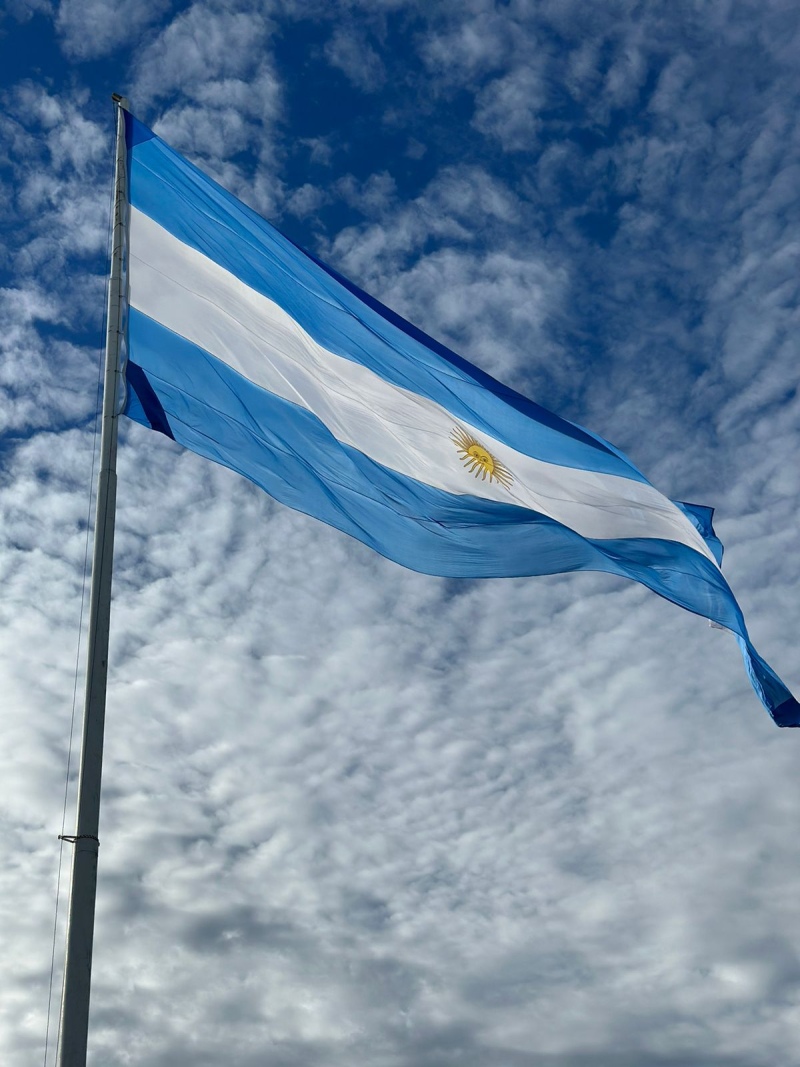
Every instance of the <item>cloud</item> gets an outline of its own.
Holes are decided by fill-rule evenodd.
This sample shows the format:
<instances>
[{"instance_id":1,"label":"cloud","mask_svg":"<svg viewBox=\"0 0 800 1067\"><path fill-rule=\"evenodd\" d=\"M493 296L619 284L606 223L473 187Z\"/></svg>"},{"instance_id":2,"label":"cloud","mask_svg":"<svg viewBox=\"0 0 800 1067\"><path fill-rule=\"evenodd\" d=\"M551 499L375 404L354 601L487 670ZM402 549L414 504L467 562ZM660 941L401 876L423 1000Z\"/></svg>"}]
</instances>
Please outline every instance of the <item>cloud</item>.
<instances>
[{"instance_id":1,"label":"cloud","mask_svg":"<svg viewBox=\"0 0 800 1067\"><path fill-rule=\"evenodd\" d=\"M380 215L388 209L396 197L396 182L388 172L383 171L379 173L373 173L363 183L357 183L351 175L341 179L336 186L337 193L345 202L361 211L366 215L371 216Z\"/></svg>"},{"instance_id":2,"label":"cloud","mask_svg":"<svg viewBox=\"0 0 800 1067\"><path fill-rule=\"evenodd\" d=\"M37 324L63 322L63 312L58 303L39 289L0 289L0 352L3 358L0 373L0 434L27 434L32 430L81 419L88 413L86 399L97 390L92 387L97 375L91 365L91 355L57 336L44 336ZM65 382L60 375L59 366L76 364L74 374ZM25 388L20 390L19 381L27 382Z\"/></svg>"},{"instance_id":3,"label":"cloud","mask_svg":"<svg viewBox=\"0 0 800 1067\"><path fill-rule=\"evenodd\" d=\"M552 386L556 377L574 389L577 366L559 350L558 371L553 370L557 348L546 333L545 322L557 319L568 279L564 271L545 264L543 250L518 245L519 224L527 208L504 184L479 167L444 168L413 203L397 204L392 181L387 174L375 173L359 187L351 178L339 182L337 192L374 221L341 232L327 254L339 267L406 317L502 379L535 393L543 374ZM478 217L494 230L494 252L471 247L470 229Z\"/></svg>"},{"instance_id":4,"label":"cloud","mask_svg":"<svg viewBox=\"0 0 800 1067\"><path fill-rule=\"evenodd\" d=\"M200 161L212 176L266 215L274 215L282 196L281 181L275 172L274 131L282 113L282 94L269 47L272 26L267 8L255 13L248 4L228 6L211 1L194 3L165 27L136 55L133 94L139 116L147 117L147 111L161 101L171 101L152 122L157 133L193 160ZM246 167L239 162L247 154L251 161Z\"/></svg>"},{"instance_id":5,"label":"cloud","mask_svg":"<svg viewBox=\"0 0 800 1067\"><path fill-rule=\"evenodd\" d=\"M12 130L12 152L7 163L14 180L13 211L9 213L9 227L13 235L14 284L0 290L3 378L0 420L6 434L26 434L35 428L56 427L83 419L91 412L96 392L99 332L104 306L104 283L95 257L105 255L108 244L109 191L100 184L110 178L108 133L82 113L82 98L57 98L27 82L7 97L6 127ZM97 329L95 350L84 345L83 330Z\"/></svg>"},{"instance_id":6,"label":"cloud","mask_svg":"<svg viewBox=\"0 0 800 1067\"><path fill-rule=\"evenodd\" d=\"M53 5L52 0L8 0L5 9L5 13L22 23L29 21L35 14L52 15L53 11Z\"/></svg>"},{"instance_id":7,"label":"cloud","mask_svg":"<svg viewBox=\"0 0 800 1067\"><path fill-rule=\"evenodd\" d=\"M337 28L325 47L325 56L332 67L342 71L351 83L357 88L365 92L374 92L382 87L386 78L386 74L383 63L379 55L369 43L364 35L347 28Z\"/></svg>"},{"instance_id":8,"label":"cloud","mask_svg":"<svg viewBox=\"0 0 800 1067\"><path fill-rule=\"evenodd\" d=\"M333 530L277 505L238 478L129 423L122 426L91 1049L102 1064L236 1064L523 1067L763 1067L800 1062L796 1017L800 948L796 884L797 744L760 713L732 639L642 589L598 573L498 582L440 581L402 570ZM395 1L385 4L269 6L197 3L156 21L119 55L141 115L248 201L290 218L292 233L379 297L492 372L625 447L666 492L715 505L730 577L758 645L795 688L799 587L796 207L798 18L781 3L638 6L631 2L443 3L430 13ZM0 818L8 848L0 888L7 963L0 978L0 1060L41 1060L66 756L80 617L104 283L111 139L104 66L78 60L77 42L49 86L5 84L0 122L5 270L0 288L0 578L0 694ZM364 107L342 137L338 102L353 93L321 58L344 10L349 40L367 39L386 74L359 97ZM86 49L114 45L89 26ZM76 788L73 756L66 829Z\"/></svg>"},{"instance_id":9,"label":"cloud","mask_svg":"<svg viewBox=\"0 0 800 1067\"><path fill-rule=\"evenodd\" d=\"M469 17L459 19L454 17L444 20L445 24L436 32L429 32L420 38L421 54L429 71L456 81L466 81L496 69L507 62L514 49L514 40L518 27L515 21L497 11L493 5L472 4L468 6Z\"/></svg>"},{"instance_id":10,"label":"cloud","mask_svg":"<svg viewBox=\"0 0 800 1067\"><path fill-rule=\"evenodd\" d=\"M267 18L251 12L200 0L181 13L155 36L136 58L136 96L147 101L160 98L178 89L191 98L201 99L210 104L243 104L249 112L264 105L258 96L247 106L246 80L258 69L263 59L270 28Z\"/></svg>"},{"instance_id":11,"label":"cloud","mask_svg":"<svg viewBox=\"0 0 800 1067\"><path fill-rule=\"evenodd\" d=\"M539 113L548 99L541 73L533 69L520 68L510 74L494 80L481 90L477 97L474 124L478 130L499 140L505 150L533 151L539 126Z\"/></svg>"},{"instance_id":12,"label":"cloud","mask_svg":"<svg viewBox=\"0 0 800 1067\"><path fill-rule=\"evenodd\" d=\"M68 257L96 255L107 249L109 199L107 187L99 184L109 178L110 129L105 129L82 113L86 97L60 100L32 83L22 83L6 101L16 150L8 162L14 176L16 245L15 252L18 268L25 272L41 270L40 278L47 278L62 269Z\"/></svg>"},{"instance_id":13,"label":"cloud","mask_svg":"<svg viewBox=\"0 0 800 1067\"><path fill-rule=\"evenodd\" d=\"M120 18L105 0L60 0L55 21L56 29L61 39L62 46L67 55L82 60L86 60L107 55L140 39L140 35L165 14L172 7L172 0L126 0L125 18Z\"/></svg>"}]
</instances>

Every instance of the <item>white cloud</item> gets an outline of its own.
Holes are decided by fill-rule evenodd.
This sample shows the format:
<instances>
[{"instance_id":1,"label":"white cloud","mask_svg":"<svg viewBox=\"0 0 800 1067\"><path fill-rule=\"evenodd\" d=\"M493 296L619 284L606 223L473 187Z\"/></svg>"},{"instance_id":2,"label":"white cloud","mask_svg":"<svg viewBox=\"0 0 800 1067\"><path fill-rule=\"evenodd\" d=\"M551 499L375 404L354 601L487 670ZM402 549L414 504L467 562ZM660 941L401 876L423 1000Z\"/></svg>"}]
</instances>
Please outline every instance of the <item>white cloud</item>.
<instances>
[{"instance_id":1,"label":"white cloud","mask_svg":"<svg viewBox=\"0 0 800 1067\"><path fill-rule=\"evenodd\" d=\"M157 101L171 101L153 124L157 133L194 161L201 161L206 171L265 214L273 213L282 195L281 181L275 172L274 131L282 110L281 86L276 75L269 47L271 28L267 8L255 13L248 4L232 6L198 0L160 31L137 55L132 95L136 112L144 118ZM255 171L232 161L248 152L257 158Z\"/></svg>"},{"instance_id":2,"label":"white cloud","mask_svg":"<svg viewBox=\"0 0 800 1067\"><path fill-rule=\"evenodd\" d=\"M546 83L540 71L532 67L522 67L491 82L477 94L474 124L479 131L500 141L506 151L533 151L540 126L539 114L547 101Z\"/></svg>"},{"instance_id":3,"label":"white cloud","mask_svg":"<svg viewBox=\"0 0 800 1067\"><path fill-rule=\"evenodd\" d=\"M495 5L481 5L485 10L473 11L472 17L454 18L437 33L429 33L421 38L421 50L424 61L429 71L435 75L456 80L465 80L496 69L510 57L514 48L514 39L518 29L516 23L496 10Z\"/></svg>"},{"instance_id":4,"label":"white cloud","mask_svg":"<svg viewBox=\"0 0 800 1067\"><path fill-rule=\"evenodd\" d=\"M507 253L495 253L484 256L445 250L420 257L412 269L398 278L386 297L392 305L414 309L435 335L449 339L457 351L469 353L472 359L495 376L511 384L520 384L521 377L529 388L539 375L545 375L556 349L545 332L545 324L556 311L560 291L566 279L552 274L536 259L519 258Z\"/></svg>"},{"instance_id":5,"label":"white cloud","mask_svg":"<svg viewBox=\"0 0 800 1067\"><path fill-rule=\"evenodd\" d=\"M359 183L350 175L339 180L336 184L336 192L346 202L371 217L380 216L389 209L396 197L396 181L387 171L371 174L364 182Z\"/></svg>"},{"instance_id":6,"label":"white cloud","mask_svg":"<svg viewBox=\"0 0 800 1067\"><path fill-rule=\"evenodd\" d=\"M297 189L287 198L285 208L288 212L300 218L305 218L314 215L329 198L325 191L308 183L306 183Z\"/></svg>"},{"instance_id":7,"label":"white cloud","mask_svg":"<svg viewBox=\"0 0 800 1067\"><path fill-rule=\"evenodd\" d=\"M157 134L172 144L178 145L193 155L218 159L230 158L244 151L248 146L251 134L246 118L234 107L216 108L212 109L191 105L181 105L166 112L157 123Z\"/></svg>"},{"instance_id":8,"label":"white cloud","mask_svg":"<svg viewBox=\"0 0 800 1067\"><path fill-rule=\"evenodd\" d=\"M276 505L246 483L129 424L120 439L118 528L91 1045L97 1063L288 1065L583 1067L761 1067L800 1063L796 1005L800 980L795 833L798 796L796 737L774 729L750 690L734 641L640 588L595 573L503 582L446 582L403 571L335 531ZM396 115L425 115L397 129L398 155L352 127L375 173L302 179L286 207L338 221L320 240L326 257L393 306L485 367L627 447L665 491L716 505L729 575L759 647L798 690L798 466L796 176L798 128L789 13L776 4L640 9L632 3L470 3L423 14L395 3L382 39L364 5L345 6L398 79L386 83ZM41 1061L56 863L88 509L97 364L86 330L99 340L111 134L86 94L26 86L3 97L4 224L10 250L0 300L0 448L0 624L0 820L7 845L0 892L6 963L0 978L0 1060ZM166 132L232 188L272 214L285 195L278 168L291 147L290 100L312 74L275 65L284 13L204 3L151 30L135 56L136 97ZM555 101L578 110L574 122L545 112L522 91L532 57ZM309 122L301 137L323 165L339 131ZM475 107L510 105L480 140L468 125ZM427 144L418 187L409 194L407 139ZM424 84L409 41L429 62ZM529 47L549 40L547 59Z\"/></svg>"},{"instance_id":9,"label":"white cloud","mask_svg":"<svg viewBox=\"0 0 800 1067\"><path fill-rule=\"evenodd\" d=\"M386 74L383 63L379 55L362 34L355 32L350 28L341 28L336 29L325 47L325 56L331 66L342 71L353 85L365 92L374 92L382 87L386 78Z\"/></svg>"},{"instance_id":10,"label":"white cloud","mask_svg":"<svg viewBox=\"0 0 800 1067\"><path fill-rule=\"evenodd\" d=\"M107 250L109 201L108 183L111 172L111 122L106 129L83 115L86 94L60 99L30 83L23 83L10 97L8 109L17 128L14 132L15 151L9 162L14 172L16 266L26 275L38 270L41 279L50 279L60 271L69 257L103 254ZM82 298L78 295L72 302L81 305Z\"/></svg>"},{"instance_id":11,"label":"white cloud","mask_svg":"<svg viewBox=\"0 0 800 1067\"><path fill-rule=\"evenodd\" d=\"M264 57L270 26L265 16L211 2L197 1L166 26L136 57L136 98L147 101L160 98L178 89L189 98L200 98L209 102L231 104L231 94L240 103L247 100L246 81L259 67ZM256 98L255 107L265 102Z\"/></svg>"},{"instance_id":12,"label":"white cloud","mask_svg":"<svg viewBox=\"0 0 800 1067\"><path fill-rule=\"evenodd\" d=\"M316 137L314 138L302 138L299 143L303 145L309 149L309 158L311 162L319 163L326 166L330 164L332 157L333 150L329 138Z\"/></svg>"},{"instance_id":13,"label":"white cloud","mask_svg":"<svg viewBox=\"0 0 800 1067\"><path fill-rule=\"evenodd\" d=\"M127 0L123 18L118 8L107 0L60 0L55 22L64 50L69 56L84 60L104 56L117 50L122 46L138 42L142 33L168 11L172 5L172 0Z\"/></svg>"},{"instance_id":14,"label":"white cloud","mask_svg":"<svg viewBox=\"0 0 800 1067\"><path fill-rule=\"evenodd\" d=\"M544 323L557 317L567 282L565 271L544 263L540 250L518 247L518 232L526 206L502 183L478 167L455 167L441 171L414 203L397 204L393 195L394 184L387 174L375 174L360 185L349 178L338 183L337 191L375 221L342 232L328 253L333 262L400 313L503 380L535 390L543 374L552 388L554 380L565 380L578 371L575 362L560 352L547 336ZM493 228L495 251L489 253L469 247L476 218ZM431 251L432 240L445 246Z\"/></svg>"}]
</instances>

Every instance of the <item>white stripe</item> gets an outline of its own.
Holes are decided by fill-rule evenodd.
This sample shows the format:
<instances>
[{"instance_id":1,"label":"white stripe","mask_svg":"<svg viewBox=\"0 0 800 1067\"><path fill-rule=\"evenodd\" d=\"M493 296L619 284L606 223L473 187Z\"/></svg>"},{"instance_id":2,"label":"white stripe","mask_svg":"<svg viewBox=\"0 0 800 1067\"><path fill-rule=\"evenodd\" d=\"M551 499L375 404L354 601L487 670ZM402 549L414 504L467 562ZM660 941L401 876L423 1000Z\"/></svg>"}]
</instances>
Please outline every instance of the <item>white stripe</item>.
<instances>
[{"instance_id":1,"label":"white stripe","mask_svg":"<svg viewBox=\"0 0 800 1067\"><path fill-rule=\"evenodd\" d=\"M679 509L653 487L618 476L563 467L529 457L463 422L434 402L383 380L369 368L324 349L276 303L256 292L212 260L182 242L137 209L131 208L130 243L130 302L133 307L223 361L257 385L314 413L342 443L350 445L388 468L456 495L468 494L524 506L549 516L586 537L602 539L634 537L664 538L682 543L714 560L701 537ZM511 488L474 477L464 466L450 435L460 425L512 472Z\"/></svg>"}]
</instances>

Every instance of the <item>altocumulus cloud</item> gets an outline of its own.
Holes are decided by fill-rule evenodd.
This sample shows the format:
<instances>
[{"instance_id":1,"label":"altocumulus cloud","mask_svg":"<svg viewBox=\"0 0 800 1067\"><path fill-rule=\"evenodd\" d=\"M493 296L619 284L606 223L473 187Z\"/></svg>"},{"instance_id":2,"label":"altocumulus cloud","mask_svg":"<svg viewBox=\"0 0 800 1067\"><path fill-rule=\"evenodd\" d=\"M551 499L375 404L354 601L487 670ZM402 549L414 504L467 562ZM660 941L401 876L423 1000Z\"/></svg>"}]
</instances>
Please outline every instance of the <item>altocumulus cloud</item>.
<instances>
[{"instance_id":1,"label":"altocumulus cloud","mask_svg":"<svg viewBox=\"0 0 800 1067\"><path fill-rule=\"evenodd\" d=\"M94 1063L292 1065L583 1067L762 1067L799 1064L800 929L796 883L797 738L774 729L751 694L734 642L644 591L598 574L482 583L443 582L402 571L358 544L277 505L234 477L129 424L121 435L119 512L91 1040ZM3 85L3 225L0 516L2 745L0 912L7 947L0 979L0 1055L5 1064L42 1058L55 878L85 545L111 166L110 90L128 91L141 117L297 240L480 365L621 446L668 495L715 505L730 577L758 644L797 692L798 575L797 214L799 15L782 4L596 3L440 3L430 16L403 0L348 4L136 3L112 26L107 5L64 2L7 9ZM57 57L43 78L40 50Z\"/></svg>"}]
</instances>

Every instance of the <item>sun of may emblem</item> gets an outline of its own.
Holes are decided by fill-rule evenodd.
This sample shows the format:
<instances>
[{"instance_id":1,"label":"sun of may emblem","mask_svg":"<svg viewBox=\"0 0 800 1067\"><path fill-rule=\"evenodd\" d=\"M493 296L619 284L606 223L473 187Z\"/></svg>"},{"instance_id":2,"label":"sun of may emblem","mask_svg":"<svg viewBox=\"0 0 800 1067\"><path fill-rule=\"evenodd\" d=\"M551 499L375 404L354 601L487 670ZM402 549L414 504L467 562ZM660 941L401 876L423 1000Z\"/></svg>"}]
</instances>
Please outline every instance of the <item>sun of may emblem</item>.
<instances>
[{"instance_id":1,"label":"sun of may emblem","mask_svg":"<svg viewBox=\"0 0 800 1067\"><path fill-rule=\"evenodd\" d=\"M460 427L455 427L450 435L466 468L477 477L484 481L488 478L490 482L495 481L509 489L513 481L513 477L510 471L475 439Z\"/></svg>"}]
</instances>

